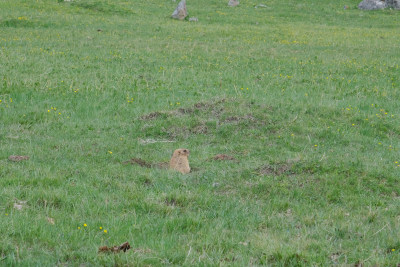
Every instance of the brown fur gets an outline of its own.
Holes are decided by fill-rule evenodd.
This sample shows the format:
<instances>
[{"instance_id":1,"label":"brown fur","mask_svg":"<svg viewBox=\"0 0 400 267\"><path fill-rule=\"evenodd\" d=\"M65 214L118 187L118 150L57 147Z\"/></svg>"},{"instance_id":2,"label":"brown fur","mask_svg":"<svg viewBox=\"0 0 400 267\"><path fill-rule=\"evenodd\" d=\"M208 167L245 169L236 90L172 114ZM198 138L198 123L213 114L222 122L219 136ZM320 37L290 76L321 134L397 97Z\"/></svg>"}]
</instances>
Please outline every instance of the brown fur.
<instances>
[{"instance_id":1,"label":"brown fur","mask_svg":"<svg viewBox=\"0 0 400 267\"><path fill-rule=\"evenodd\" d=\"M170 169L173 169L182 173L183 174L189 173L190 172L189 161L188 163L188 158L190 151L187 149L176 149L173 154L171 158L169 166L170 166Z\"/></svg>"}]
</instances>

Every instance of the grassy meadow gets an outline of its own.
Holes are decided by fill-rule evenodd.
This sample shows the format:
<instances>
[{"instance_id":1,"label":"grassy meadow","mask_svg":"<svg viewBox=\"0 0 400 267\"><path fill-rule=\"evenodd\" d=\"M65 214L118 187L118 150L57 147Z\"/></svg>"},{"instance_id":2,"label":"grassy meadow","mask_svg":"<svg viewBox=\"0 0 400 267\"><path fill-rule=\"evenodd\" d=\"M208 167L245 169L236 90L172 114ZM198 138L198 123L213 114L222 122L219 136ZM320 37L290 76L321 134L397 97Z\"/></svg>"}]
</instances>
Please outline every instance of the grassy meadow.
<instances>
[{"instance_id":1,"label":"grassy meadow","mask_svg":"<svg viewBox=\"0 0 400 267\"><path fill-rule=\"evenodd\" d=\"M358 0L241 0L239 6L231 8L222 0L187 0L189 16L198 18L198 22L171 20L170 16L178 3L170 0L75 0L71 2L52 0L0 0L0 265L9 266L193 266L331 266L396 266L400 261L400 138L400 52L400 12L392 10L366 12L357 9ZM175 148L191 149L189 161L193 171L186 175L169 170L122 163L134 158L153 163L167 162ZM125 253L98 253L99 247L118 245L127 241L132 247ZM29 160L14 162L8 159L10 155L30 156ZM227 160L213 159L218 154L227 155Z\"/></svg>"}]
</instances>

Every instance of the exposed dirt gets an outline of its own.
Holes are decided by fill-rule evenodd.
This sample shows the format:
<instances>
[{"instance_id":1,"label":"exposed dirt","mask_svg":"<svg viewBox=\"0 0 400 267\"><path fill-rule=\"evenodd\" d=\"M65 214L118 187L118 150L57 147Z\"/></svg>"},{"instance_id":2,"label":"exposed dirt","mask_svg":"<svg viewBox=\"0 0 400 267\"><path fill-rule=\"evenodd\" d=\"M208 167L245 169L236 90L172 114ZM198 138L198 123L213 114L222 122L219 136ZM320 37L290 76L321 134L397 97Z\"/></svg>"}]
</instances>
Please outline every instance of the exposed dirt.
<instances>
[{"instance_id":1,"label":"exposed dirt","mask_svg":"<svg viewBox=\"0 0 400 267\"><path fill-rule=\"evenodd\" d=\"M241 118L236 116L232 116L228 117L222 121L223 123L238 122L242 119Z\"/></svg>"},{"instance_id":2,"label":"exposed dirt","mask_svg":"<svg viewBox=\"0 0 400 267\"><path fill-rule=\"evenodd\" d=\"M153 169L154 168L163 169L168 169L169 167L169 162L158 162L160 163L156 163L152 164Z\"/></svg>"},{"instance_id":3,"label":"exposed dirt","mask_svg":"<svg viewBox=\"0 0 400 267\"><path fill-rule=\"evenodd\" d=\"M290 163L279 163L281 164L269 165L265 165L258 169L258 172L263 175L276 175L278 176L284 174L288 175L292 175L295 174L292 169L292 166L294 166Z\"/></svg>"},{"instance_id":4,"label":"exposed dirt","mask_svg":"<svg viewBox=\"0 0 400 267\"><path fill-rule=\"evenodd\" d=\"M170 140L163 140L161 139L157 140L149 138L147 139L141 139L139 138L138 140L140 144L144 145L158 143L172 143L176 141Z\"/></svg>"},{"instance_id":5,"label":"exposed dirt","mask_svg":"<svg viewBox=\"0 0 400 267\"><path fill-rule=\"evenodd\" d=\"M215 110L223 110L223 109L216 107L220 104L226 102L226 99L221 99L212 103L208 103L200 102L196 103L190 108L181 108L177 110L179 113L186 114L190 114L196 111L205 111L210 110L212 109L215 113Z\"/></svg>"},{"instance_id":6,"label":"exposed dirt","mask_svg":"<svg viewBox=\"0 0 400 267\"><path fill-rule=\"evenodd\" d=\"M153 112L148 114L147 114L140 117L141 120L151 120L156 119L162 115L164 114L160 112Z\"/></svg>"},{"instance_id":7,"label":"exposed dirt","mask_svg":"<svg viewBox=\"0 0 400 267\"><path fill-rule=\"evenodd\" d=\"M208 133L208 129L207 126L203 125L199 125L195 127L191 129L190 128L190 133L195 134L206 134Z\"/></svg>"},{"instance_id":8,"label":"exposed dirt","mask_svg":"<svg viewBox=\"0 0 400 267\"><path fill-rule=\"evenodd\" d=\"M258 119L251 114L249 114L245 116L230 116L226 118L221 121L222 124L234 124L243 123L254 126L262 126L266 124L266 122L262 120Z\"/></svg>"},{"instance_id":9,"label":"exposed dirt","mask_svg":"<svg viewBox=\"0 0 400 267\"><path fill-rule=\"evenodd\" d=\"M212 158L213 160L220 161L224 161L229 160L236 161L236 158L232 157L234 156L231 156L224 154L218 154Z\"/></svg>"},{"instance_id":10,"label":"exposed dirt","mask_svg":"<svg viewBox=\"0 0 400 267\"><path fill-rule=\"evenodd\" d=\"M9 156L8 160L15 162L21 162L19 161L29 160L30 157L28 156L14 155L10 155L12 156Z\"/></svg>"},{"instance_id":11,"label":"exposed dirt","mask_svg":"<svg viewBox=\"0 0 400 267\"><path fill-rule=\"evenodd\" d=\"M182 114L186 115L189 114L189 115L197 111L207 111L214 115L214 117L218 117L222 112L224 109L218 106L220 104L226 102L226 99L222 99L211 103L206 103L202 102L196 103L191 107L185 108L180 108L172 111L166 112L167 111L162 112L158 112L158 111L147 114L141 116L140 119L145 121L157 119L162 116L177 115Z\"/></svg>"},{"instance_id":12,"label":"exposed dirt","mask_svg":"<svg viewBox=\"0 0 400 267\"><path fill-rule=\"evenodd\" d=\"M166 205L171 206L178 206L178 201L174 198L166 198L164 202Z\"/></svg>"},{"instance_id":13,"label":"exposed dirt","mask_svg":"<svg viewBox=\"0 0 400 267\"><path fill-rule=\"evenodd\" d=\"M135 164L140 166L142 167L151 168L152 166L152 164L145 161L139 158L133 158L128 161L123 162L123 164L130 164L135 165Z\"/></svg>"},{"instance_id":14,"label":"exposed dirt","mask_svg":"<svg viewBox=\"0 0 400 267\"><path fill-rule=\"evenodd\" d=\"M256 119L250 114L242 117L233 116L229 117L228 117L224 120L222 121L227 123L231 122L248 121L255 121Z\"/></svg>"},{"instance_id":15,"label":"exposed dirt","mask_svg":"<svg viewBox=\"0 0 400 267\"><path fill-rule=\"evenodd\" d=\"M98 251L100 253L104 253L109 252L118 253L122 251L125 252L131 248L129 242L126 242L118 246L109 247L105 246L100 247Z\"/></svg>"},{"instance_id":16,"label":"exposed dirt","mask_svg":"<svg viewBox=\"0 0 400 267\"><path fill-rule=\"evenodd\" d=\"M149 168L167 169L168 169L169 165L169 162L163 162L155 163L151 163L139 158L133 158L127 161L121 163L123 164L127 164L138 165L142 167Z\"/></svg>"},{"instance_id":17,"label":"exposed dirt","mask_svg":"<svg viewBox=\"0 0 400 267\"><path fill-rule=\"evenodd\" d=\"M192 134L200 135L201 134L208 134L209 132L209 130L207 126L203 124L201 124L191 128L189 128L185 126L175 126L171 127L167 130L166 131L168 135L169 138L174 139L178 137L183 138L187 138Z\"/></svg>"},{"instance_id":18,"label":"exposed dirt","mask_svg":"<svg viewBox=\"0 0 400 267\"><path fill-rule=\"evenodd\" d=\"M165 131L170 139L174 139L178 137L186 138L189 137L190 133L190 130L185 126L173 126L166 130Z\"/></svg>"},{"instance_id":19,"label":"exposed dirt","mask_svg":"<svg viewBox=\"0 0 400 267\"><path fill-rule=\"evenodd\" d=\"M184 114L189 114L194 112L194 109L190 108L180 108L176 111L179 113Z\"/></svg>"},{"instance_id":20,"label":"exposed dirt","mask_svg":"<svg viewBox=\"0 0 400 267\"><path fill-rule=\"evenodd\" d=\"M46 217L47 220L49 224L50 224L54 225L55 224L55 220L54 219L50 217Z\"/></svg>"}]
</instances>

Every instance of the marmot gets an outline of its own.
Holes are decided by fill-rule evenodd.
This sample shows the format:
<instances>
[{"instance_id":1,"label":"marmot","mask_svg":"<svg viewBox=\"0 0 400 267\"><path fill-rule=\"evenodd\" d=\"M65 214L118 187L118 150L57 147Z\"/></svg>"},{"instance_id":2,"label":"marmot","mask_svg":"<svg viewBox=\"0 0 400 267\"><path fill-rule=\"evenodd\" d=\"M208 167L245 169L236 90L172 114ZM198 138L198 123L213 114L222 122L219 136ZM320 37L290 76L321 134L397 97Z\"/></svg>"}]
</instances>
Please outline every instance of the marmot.
<instances>
[{"instance_id":1,"label":"marmot","mask_svg":"<svg viewBox=\"0 0 400 267\"><path fill-rule=\"evenodd\" d=\"M190 151L187 149L176 149L173 154L169 164L170 168L178 171L182 173L183 174L189 173L190 172L189 161L188 163L188 158Z\"/></svg>"}]
</instances>

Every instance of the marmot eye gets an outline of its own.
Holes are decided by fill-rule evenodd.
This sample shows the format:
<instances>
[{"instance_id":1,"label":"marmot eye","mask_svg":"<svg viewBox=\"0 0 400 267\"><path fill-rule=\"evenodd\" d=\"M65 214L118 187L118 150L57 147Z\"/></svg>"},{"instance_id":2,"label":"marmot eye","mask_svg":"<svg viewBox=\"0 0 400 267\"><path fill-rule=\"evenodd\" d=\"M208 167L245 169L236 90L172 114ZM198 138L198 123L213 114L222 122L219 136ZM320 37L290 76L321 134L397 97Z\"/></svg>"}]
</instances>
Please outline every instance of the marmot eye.
<instances>
[{"instance_id":1,"label":"marmot eye","mask_svg":"<svg viewBox=\"0 0 400 267\"><path fill-rule=\"evenodd\" d=\"M186 148L185 150L184 148L183 152L187 152Z\"/></svg>"}]
</instances>

